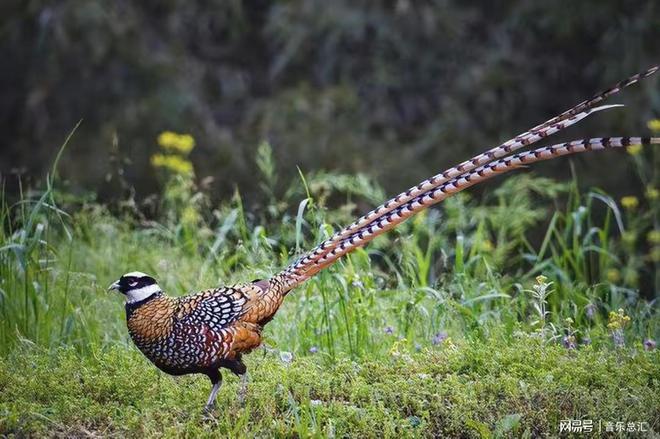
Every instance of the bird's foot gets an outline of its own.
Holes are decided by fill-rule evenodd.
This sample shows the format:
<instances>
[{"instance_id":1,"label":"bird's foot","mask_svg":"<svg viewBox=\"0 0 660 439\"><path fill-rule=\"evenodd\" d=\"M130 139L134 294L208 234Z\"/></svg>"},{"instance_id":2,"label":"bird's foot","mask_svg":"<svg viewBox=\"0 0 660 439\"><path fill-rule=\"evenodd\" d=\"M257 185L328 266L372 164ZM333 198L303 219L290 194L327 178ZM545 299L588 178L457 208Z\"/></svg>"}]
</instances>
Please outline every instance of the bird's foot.
<instances>
[{"instance_id":1,"label":"bird's foot","mask_svg":"<svg viewBox=\"0 0 660 439\"><path fill-rule=\"evenodd\" d=\"M212 389L206 404L204 408L204 415L210 415L214 407L217 394L222 382L222 376L217 371L213 379L212 377L213 385Z\"/></svg>"},{"instance_id":2,"label":"bird's foot","mask_svg":"<svg viewBox=\"0 0 660 439\"><path fill-rule=\"evenodd\" d=\"M212 418L213 418L213 411L215 407L215 403L208 404L208 403L204 405L203 412L203 417L207 419Z\"/></svg>"}]
</instances>

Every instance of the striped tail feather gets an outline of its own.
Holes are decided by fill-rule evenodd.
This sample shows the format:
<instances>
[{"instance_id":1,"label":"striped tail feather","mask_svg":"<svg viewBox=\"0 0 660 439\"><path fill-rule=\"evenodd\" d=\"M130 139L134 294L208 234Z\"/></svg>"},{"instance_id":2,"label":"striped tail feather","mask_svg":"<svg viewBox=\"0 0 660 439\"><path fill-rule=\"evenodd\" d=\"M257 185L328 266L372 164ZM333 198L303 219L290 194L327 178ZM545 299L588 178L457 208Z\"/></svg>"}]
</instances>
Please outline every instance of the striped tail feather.
<instances>
[{"instance_id":1,"label":"striped tail feather","mask_svg":"<svg viewBox=\"0 0 660 439\"><path fill-rule=\"evenodd\" d=\"M577 114L569 119L546 126L539 126L532 131L524 133L490 150L430 178L413 187L382 204L363 216L347 227L339 231L294 263L292 267L296 271L313 262L331 249L343 239L385 214L424 192L440 185L454 177L471 170L482 164L504 156L509 153L536 142L578 122L595 112L622 106L623 105L608 105L594 108Z\"/></svg>"},{"instance_id":2,"label":"striped tail feather","mask_svg":"<svg viewBox=\"0 0 660 439\"><path fill-rule=\"evenodd\" d=\"M541 127L553 124L560 120L564 120L595 106L606 99L610 96L617 93L623 89L641 80L654 74L660 69L660 65L654 65L646 70L631 76L623 80L606 90L595 94L592 98L588 99L564 112L558 116L530 130L533 131Z\"/></svg>"},{"instance_id":3,"label":"striped tail feather","mask_svg":"<svg viewBox=\"0 0 660 439\"><path fill-rule=\"evenodd\" d=\"M593 107L598 103L615 93L645 77L652 75L658 70L660 66L654 66L645 71L632 76L620 82L606 90L522 134L492 149L428 179L402 193L371 211L347 227L341 230L290 265L285 271L295 279L303 273L319 259L332 250L346 238L362 228L370 224L389 212L403 205L423 193L439 186L463 173L471 171L479 166L502 157L514 151L538 141L574 124L595 112L611 108L618 105Z\"/></svg>"},{"instance_id":4,"label":"striped tail feather","mask_svg":"<svg viewBox=\"0 0 660 439\"><path fill-rule=\"evenodd\" d=\"M379 235L386 232L415 214L463 190L497 175L502 174L533 163L577 153L625 147L638 144L644 145L653 144L660 144L660 137L609 137L600 138L581 139L518 153L487 163L453 178L438 186L422 193L356 231L342 240L331 250L312 263L307 265L305 271L294 274L285 270L281 274L285 279L288 289L295 287L348 253L365 245Z\"/></svg>"}]
</instances>

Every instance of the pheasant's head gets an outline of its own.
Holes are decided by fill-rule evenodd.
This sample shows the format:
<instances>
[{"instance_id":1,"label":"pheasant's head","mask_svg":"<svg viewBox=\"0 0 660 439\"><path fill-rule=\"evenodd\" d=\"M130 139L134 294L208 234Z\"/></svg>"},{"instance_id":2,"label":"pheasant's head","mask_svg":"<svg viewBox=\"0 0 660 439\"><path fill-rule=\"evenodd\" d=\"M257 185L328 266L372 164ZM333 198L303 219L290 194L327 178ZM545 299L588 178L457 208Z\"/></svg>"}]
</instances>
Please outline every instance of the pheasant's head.
<instances>
[{"instance_id":1,"label":"pheasant's head","mask_svg":"<svg viewBox=\"0 0 660 439\"><path fill-rule=\"evenodd\" d=\"M154 278L146 274L139 272L131 272L125 274L118 280L111 285L107 290L116 290L126 296L126 302L130 304L140 302L156 294L162 293L161 289Z\"/></svg>"}]
</instances>

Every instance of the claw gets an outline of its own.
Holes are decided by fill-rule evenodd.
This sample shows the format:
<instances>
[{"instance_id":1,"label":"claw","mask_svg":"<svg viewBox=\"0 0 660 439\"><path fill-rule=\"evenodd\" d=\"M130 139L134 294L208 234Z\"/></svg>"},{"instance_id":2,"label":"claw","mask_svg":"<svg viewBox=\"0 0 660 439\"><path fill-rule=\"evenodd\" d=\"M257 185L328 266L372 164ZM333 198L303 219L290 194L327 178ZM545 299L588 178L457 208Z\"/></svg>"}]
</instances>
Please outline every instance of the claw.
<instances>
[{"instance_id":1,"label":"claw","mask_svg":"<svg viewBox=\"0 0 660 439\"><path fill-rule=\"evenodd\" d=\"M204 407L203 411L203 415L210 417L214 408L215 404L213 403L211 404L206 404Z\"/></svg>"}]
</instances>

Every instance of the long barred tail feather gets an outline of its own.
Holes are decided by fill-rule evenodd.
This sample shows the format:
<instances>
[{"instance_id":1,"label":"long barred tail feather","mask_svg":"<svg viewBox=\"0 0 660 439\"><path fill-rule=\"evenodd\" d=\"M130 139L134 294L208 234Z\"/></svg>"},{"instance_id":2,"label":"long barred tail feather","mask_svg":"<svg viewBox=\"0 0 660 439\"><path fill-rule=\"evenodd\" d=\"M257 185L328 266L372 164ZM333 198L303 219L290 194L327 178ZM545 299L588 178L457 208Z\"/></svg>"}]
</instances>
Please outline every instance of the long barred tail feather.
<instances>
[{"instance_id":1,"label":"long barred tail feather","mask_svg":"<svg viewBox=\"0 0 660 439\"><path fill-rule=\"evenodd\" d=\"M491 161L499 159L521 148L532 144L580 121L594 112L616 107L621 105L594 106L613 94L645 77L650 76L658 70L660 66L655 66L645 71L632 76L618 83L614 86L606 90L520 135L492 149L428 179L402 193L366 214L347 227L341 230L290 265L280 276L289 279L296 284L300 283L297 279L306 279L318 270L318 262L326 259L336 248L361 230L420 196L480 167Z\"/></svg>"},{"instance_id":2,"label":"long barred tail feather","mask_svg":"<svg viewBox=\"0 0 660 439\"><path fill-rule=\"evenodd\" d=\"M402 193L371 211L352 224L336 233L331 237L300 258L287 269L292 276L296 276L307 267L332 249L343 239L351 234L356 230L367 225L381 216L403 204L423 192L438 186L452 178L490 161L496 159L551 135L578 122L594 112L611 108L618 105L595 107L593 106L615 93L641 79L651 75L657 71L659 67L655 66L647 70L632 76L620 82L606 90L539 125L492 149L428 179Z\"/></svg>"},{"instance_id":3,"label":"long barred tail feather","mask_svg":"<svg viewBox=\"0 0 660 439\"><path fill-rule=\"evenodd\" d=\"M646 70L623 80L606 90L598 93L592 97L573 107L556 117L534 128L529 131L534 131L540 127L555 123L559 120L563 120L569 118L594 106L606 99L610 96L617 93L623 89L643 79L656 73L660 69L660 65L654 65Z\"/></svg>"},{"instance_id":4,"label":"long barred tail feather","mask_svg":"<svg viewBox=\"0 0 660 439\"><path fill-rule=\"evenodd\" d=\"M449 197L474 185L500 174L514 170L520 167L566 155L589 151L596 151L613 148L618 148L638 144L646 145L651 144L660 144L660 138L620 137L596 138L577 140L518 153L492 162L465 173L441 185L418 196L375 221L343 240L332 250L319 259L302 274L303 278L309 278L322 269L330 265L344 255L364 245L379 235L391 229L415 214Z\"/></svg>"},{"instance_id":5,"label":"long barred tail feather","mask_svg":"<svg viewBox=\"0 0 660 439\"><path fill-rule=\"evenodd\" d=\"M350 225L339 231L299 259L290 267L291 275L296 274L334 248L336 244L359 229L424 192L440 185L463 172L469 171L480 165L502 157L509 153L536 142L578 122L595 112L617 107L621 107L624 105L616 104L597 107L578 114L567 120L546 126L539 126L538 130L524 133L490 150L430 178L403 192L367 213Z\"/></svg>"},{"instance_id":6,"label":"long barred tail feather","mask_svg":"<svg viewBox=\"0 0 660 439\"><path fill-rule=\"evenodd\" d=\"M518 153L499 159L466 172L430 190L426 191L380 217L339 242L334 248L319 258L312 264L308 264L305 271L295 274L285 271L281 273L289 290L303 282L321 270L336 262L339 258L356 249L365 245L379 235L386 232L415 214L457 193L497 175L511 171L537 162L577 153L625 147L638 144L644 145L653 144L660 144L660 137L609 137L576 140L523 152Z\"/></svg>"}]
</instances>

